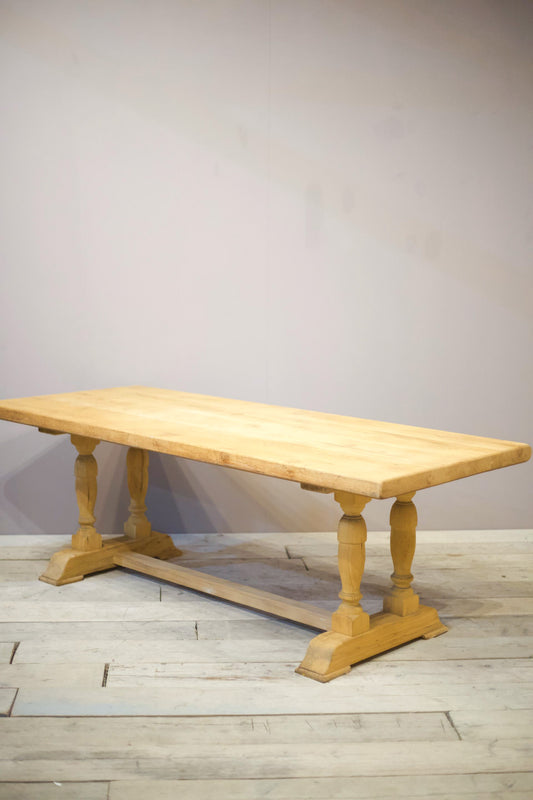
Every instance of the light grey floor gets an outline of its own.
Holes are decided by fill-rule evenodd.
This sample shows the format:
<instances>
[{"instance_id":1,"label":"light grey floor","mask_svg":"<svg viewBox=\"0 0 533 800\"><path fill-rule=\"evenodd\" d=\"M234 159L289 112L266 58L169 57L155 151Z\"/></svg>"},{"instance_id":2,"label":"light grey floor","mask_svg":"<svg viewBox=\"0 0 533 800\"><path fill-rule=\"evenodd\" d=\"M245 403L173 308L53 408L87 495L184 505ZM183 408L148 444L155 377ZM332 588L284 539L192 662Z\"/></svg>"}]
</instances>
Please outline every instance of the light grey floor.
<instances>
[{"instance_id":1,"label":"light grey floor","mask_svg":"<svg viewBox=\"0 0 533 800\"><path fill-rule=\"evenodd\" d=\"M51 553L66 542L64 537L0 536L0 799L122 800L215 798L219 800L321 798L470 798L533 798L533 674L532 531L419 532L414 582L424 602L437 607L451 631L435 640L414 642L357 666L348 675L323 685L293 673L315 631L118 569L61 588L36 580ZM338 588L335 534L206 535L174 537L185 550L184 562L227 577L333 609ZM369 533L363 606L376 612L391 569L386 533Z\"/></svg>"}]
</instances>

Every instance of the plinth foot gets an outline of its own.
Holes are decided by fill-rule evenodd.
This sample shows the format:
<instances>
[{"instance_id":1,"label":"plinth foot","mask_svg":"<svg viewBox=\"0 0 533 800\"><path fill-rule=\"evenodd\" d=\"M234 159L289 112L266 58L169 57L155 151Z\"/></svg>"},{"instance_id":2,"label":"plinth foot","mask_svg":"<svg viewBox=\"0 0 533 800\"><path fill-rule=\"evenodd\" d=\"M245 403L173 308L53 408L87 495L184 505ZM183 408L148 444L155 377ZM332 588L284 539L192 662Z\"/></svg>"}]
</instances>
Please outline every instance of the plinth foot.
<instances>
[{"instance_id":1,"label":"plinth foot","mask_svg":"<svg viewBox=\"0 0 533 800\"><path fill-rule=\"evenodd\" d=\"M322 682L327 682L349 671L352 665L373 656L417 638L430 638L443 633L447 630L440 620L436 610L430 607L420 606L417 612L405 617L387 613L380 613L370 616L370 630L355 636L348 636L332 631L326 632L315 637L310 643L305 658L295 672Z\"/></svg>"},{"instance_id":2,"label":"plinth foot","mask_svg":"<svg viewBox=\"0 0 533 800\"><path fill-rule=\"evenodd\" d=\"M179 557L182 553L174 544L170 536L165 534L151 532L151 534L143 539L131 539L125 536L113 538L103 542L101 547L92 550L82 551L68 547L53 554L46 569L39 579L50 584L58 586L82 580L85 575L114 568L114 556L121 551L132 551L163 559Z\"/></svg>"}]
</instances>

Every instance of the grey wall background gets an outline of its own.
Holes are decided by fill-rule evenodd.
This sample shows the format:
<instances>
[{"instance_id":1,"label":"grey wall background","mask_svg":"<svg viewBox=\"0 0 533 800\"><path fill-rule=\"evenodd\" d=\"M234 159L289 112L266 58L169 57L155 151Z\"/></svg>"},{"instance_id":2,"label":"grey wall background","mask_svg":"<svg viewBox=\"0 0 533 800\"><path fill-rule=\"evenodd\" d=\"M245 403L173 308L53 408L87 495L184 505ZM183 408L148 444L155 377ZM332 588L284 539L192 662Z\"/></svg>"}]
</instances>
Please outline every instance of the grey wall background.
<instances>
[{"instance_id":1,"label":"grey wall background","mask_svg":"<svg viewBox=\"0 0 533 800\"><path fill-rule=\"evenodd\" d=\"M146 384L532 442L532 278L533 4L527 0L373 0L271 0L150 0L0 0L1 161L1 397L12 397L127 384ZM338 515L332 498L303 493L296 484L153 455L149 499L153 524L164 531L249 531L334 529ZM71 533L76 520L72 473L74 453L67 439L42 436L32 429L1 422L1 532ZM532 527L532 463L435 488L419 495L420 526L427 528ZM124 451L104 443L96 449L101 473L97 509L102 532L119 531L126 512ZM385 528L390 502L367 506L369 528Z\"/></svg>"}]
</instances>

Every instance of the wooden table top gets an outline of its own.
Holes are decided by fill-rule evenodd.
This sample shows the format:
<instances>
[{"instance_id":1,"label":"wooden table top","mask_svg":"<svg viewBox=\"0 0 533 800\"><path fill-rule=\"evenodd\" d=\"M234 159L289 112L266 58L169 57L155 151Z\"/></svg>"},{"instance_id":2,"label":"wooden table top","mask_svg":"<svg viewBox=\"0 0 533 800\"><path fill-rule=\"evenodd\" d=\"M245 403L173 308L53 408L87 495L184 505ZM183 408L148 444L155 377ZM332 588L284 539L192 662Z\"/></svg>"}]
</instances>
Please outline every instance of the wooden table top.
<instances>
[{"instance_id":1,"label":"wooden table top","mask_svg":"<svg viewBox=\"0 0 533 800\"><path fill-rule=\"evenodd\" d=\"M0 418L16 422L89 437L328 488L344 490L377 498L386 498L528 460L532 449L526 444L310 411L139 386L125 387L14 399L0 402Z\"/></svg>"}]
</instances>

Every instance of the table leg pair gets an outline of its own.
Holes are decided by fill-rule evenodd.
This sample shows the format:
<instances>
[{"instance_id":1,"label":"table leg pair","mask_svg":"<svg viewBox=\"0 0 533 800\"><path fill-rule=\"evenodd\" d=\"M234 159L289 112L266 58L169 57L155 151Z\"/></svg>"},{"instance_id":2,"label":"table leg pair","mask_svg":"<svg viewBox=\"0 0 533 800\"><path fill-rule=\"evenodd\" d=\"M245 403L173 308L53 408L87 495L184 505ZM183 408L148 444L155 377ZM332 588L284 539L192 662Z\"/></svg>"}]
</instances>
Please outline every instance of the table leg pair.
<instances>
[{"instance_id":1,"label":"table leg pair","mask_svg":"<svg viewBox=\"0 0 533 800\"><path fill-rule=\"evenodd\" d=\"M170 536L152 531L151 526L146 516L145 498L148 486L148 452L137 448L129 448L127 456L127 466L128 486L130 494L129 517L124 525L124 536L103 540L101 534L96 531L94 511L97 493L97 464L93 452L99 440L73 434L70 439L78 452L74 468L76 494L79 511L79 528L72 538L71 547L65 548L54 554L40 580L55 585L61 585L82 580L85 575L116 567L114 557L121 551L133 551L160 558L171 558L181 555L181 551L175 547Z\"/></svg>"},{"instance_id":2,"label":"table leg pair","mask_svg":"<svg viewBox=\"0 0 533 800\"><path fill-rule=\"evenodd\" d=\"M125 567L324 630L310 642L307 653L296 672L323 682L349 671L352 664L419 637L430 638L446 631L435 609L419 605L419 599L411 587L413 577L410 571L415 549L417 515L412 499L414 493L398 496L391 512L391 551L394 568L391 587L384 599L383 612L370 616L362 610L360 585L364 570L367 532L362 512L370 498L338 490L333 494L344 512L338 527L338 561L342 587L339 607L332 615L319 608L173 564L160 561L181 555L169 536L154 532L146 516L145 498L148 486L148 452L137 448L129 448L127 456L128 485L130 494L129 517L124 526L125 535L104 541L95 528L94 510L97 490L97 466L93 452L99 440L73 435L71 439L78 452L75 467L75 482L79 513L79 529L72 537L72 546L59 551L53 555L41 579L56 586L81 580L85 575L118 566Z\"/></svg>"},{"instance_id":3,"label":"table leg pair","mask_svg":"<svg viewBox=\"0 0 533 800\"><path fill-rule=\"evenodd\" d=\"M309 645L305 658L297 669L299 673L323 682L328 681L349 671L353 664L416 638L431 638L447 631L434 608L422 606L411 585L413 578L411 569L416 543L417 512L412 500L414 492L398 496L392 508L390 518L391 527L390 546L394 570L391 576L392 586L384 597L383 612L369 616L361 607L361 580L364 572L367 531L362 512L370 498L338 490L334 495L344 513L338 528L338 563L342 589L339 595L341 603L331 618L331 629L315 637Z\"/></svg>"}]
</instances>

